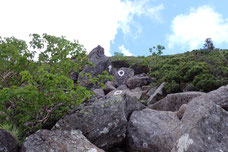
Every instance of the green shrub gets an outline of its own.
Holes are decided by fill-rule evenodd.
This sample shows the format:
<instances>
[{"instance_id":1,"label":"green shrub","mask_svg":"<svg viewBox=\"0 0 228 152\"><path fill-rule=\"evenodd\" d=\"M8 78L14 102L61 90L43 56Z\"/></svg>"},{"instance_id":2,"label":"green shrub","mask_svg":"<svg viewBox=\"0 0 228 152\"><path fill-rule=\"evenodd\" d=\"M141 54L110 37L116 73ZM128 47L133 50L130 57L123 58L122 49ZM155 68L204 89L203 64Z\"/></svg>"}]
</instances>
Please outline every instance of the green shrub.
<instances>
[{"instance_id":1,"label":"green shrub","mask_svg":"<svg viewBox=\"0 0 228 152\"><path fill-rule=\"evenodd\" d=\"M49 128L69 110L71 106L76 106L88 98L93 94L84 87L83 87L74 83L69 77L70 71L79 72L88 62L84 48L77 41L71 42L62 37L57 37L45 34L41 36L37 34L33 34L30 44L36 51L41 51L37 62L32 61L33 53L28 48L25 42L14 38L9 38L1 39L0 44L0 60L2 64L0 66L0 76L4 78L0 83L2 87L0 91L0 111L4 113L4 116L1 116L1 124L11 122L20 129L20 138L23 138L38 129L43 128ZM75 60L70 59L72 56ZM13 73L12 75L7 73Z\"/></svg>"}]
</instances>

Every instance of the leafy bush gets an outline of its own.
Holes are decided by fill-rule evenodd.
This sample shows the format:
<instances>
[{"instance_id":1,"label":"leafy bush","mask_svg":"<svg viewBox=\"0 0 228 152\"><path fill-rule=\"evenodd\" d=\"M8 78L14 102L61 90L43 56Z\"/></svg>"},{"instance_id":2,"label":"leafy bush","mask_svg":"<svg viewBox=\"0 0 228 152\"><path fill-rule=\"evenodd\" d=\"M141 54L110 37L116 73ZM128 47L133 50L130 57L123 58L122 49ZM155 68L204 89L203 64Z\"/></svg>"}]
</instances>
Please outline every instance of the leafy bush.
<instances>
[{"instance_id":1,"label":"leafy bush","mask_svg":"<svg viewBox=\"0 0 228 152\"><path fill-rule=\"evenodd\" d=\"M27 45L24 41L18 40L15 38L9 38L1 39L0 44L0 60L2 64L0 66L0 75L2 78L0 84L2 89L0 91L0 112L4 114L1 115L0 124L11 123L16 126L21 130L20 135L22 138L26 136L40 128L49 128L69 110L71 106L74 106L79 104L92 95L92 93L84 87L73 83L73 82L69 77L70 71L79 72L83 69L84 65L88 63L85 51L82 45L80 45L77 41L71 42L62 37L57 37L45 34L41 36L37 34L33 34L30 44L36 51L41 51L37 63L32 60L34 53L28 49ZM74 60L70 59L71 56Z\"/></svg>"}]
</instances>

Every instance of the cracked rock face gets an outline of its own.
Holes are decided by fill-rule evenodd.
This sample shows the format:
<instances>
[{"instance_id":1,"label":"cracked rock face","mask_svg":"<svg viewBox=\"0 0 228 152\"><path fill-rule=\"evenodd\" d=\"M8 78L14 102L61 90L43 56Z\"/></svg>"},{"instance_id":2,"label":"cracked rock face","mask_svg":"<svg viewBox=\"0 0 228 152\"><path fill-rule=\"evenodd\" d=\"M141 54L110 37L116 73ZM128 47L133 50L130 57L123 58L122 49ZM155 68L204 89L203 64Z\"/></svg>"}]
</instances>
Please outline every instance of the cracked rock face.
<instances>
[{"instance_id":1,"label":"cracked rock face","mask_svg":"<svg viewBox=\"0 0 228 152\"><path fill-rule=\"evenodd\" d=\"M26 138L25 142L23 143L22 152L41 152L45 151L49 152L53 151L54 152L65 152L63 151L70 152L104 152L103 150L98 148L87 140L82 134L81 131L77 130L64 131L62 130L51 130L53 131L45 130L39 130L34 134Z\"/></svg>"},{"instance_id":2,"label":"cracked rock face","mask_svg":"<svg viewBox=\"0 0 228 152\"><path fill-rule=\"evenodd\" d=\"M88 105L76 110L59 121L53 129L69 130L73 129L77 129L81 130L84 135L93 143L100 148L107 150L111 148L116 145L120 145L125 139L128 119L133 111L138 110L145 108L145 106L137 101L137 100L127 95L123 96L117 95L116 96L105 98L98 99L89 105Z\"/></svg>"}]
</instances>

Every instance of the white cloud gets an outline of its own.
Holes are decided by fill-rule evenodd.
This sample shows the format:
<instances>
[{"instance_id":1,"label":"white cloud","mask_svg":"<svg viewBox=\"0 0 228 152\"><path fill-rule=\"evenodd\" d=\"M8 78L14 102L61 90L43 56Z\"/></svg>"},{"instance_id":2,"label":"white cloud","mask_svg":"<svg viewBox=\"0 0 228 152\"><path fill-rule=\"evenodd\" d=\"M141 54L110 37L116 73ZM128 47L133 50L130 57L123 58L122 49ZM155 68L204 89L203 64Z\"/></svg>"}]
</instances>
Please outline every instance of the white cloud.
<instances>
[{"instance_id":1,"label":"white cloud","mask_svg":"<svg viewBox=\"0 0 228 152\"><path fill-rule=\"evenodd\" d=\"M212 38L212 40L215 44L228 43L228 20L224 18L221 14L217 13L214 9L209 6L202 6L196 9L192 8L188 14L183 14L176 16L172 22L172 34L168 35L168 46L169 48L173 48L176 46L181 48L182 49L191 49L189 50L197 49L201 48L206 38Z\"/></svg>"},{"instance_id":2,"label":"white cloud","mask_svg":"<svg viewBox=\"0 0 228 152\"><path fill-rule=\"evenodd\" d=\"M136 0L132 2L128 0L124 1L120 0L53 0L41 0L37 1L33 0L1 0L0 10L1 18L0 31L0 35L4 37L9 36L14 36L18 38L28 40L29 34L34 33L40 34L45 33L51 34L57 36L66 36L66 38L71 40L76 39L82 44L84 45L88 52L90 51L99 44L105 48L106 55L111 55L109 51L110 47L110 42L115 39L118 29L122 29L125 33L130 32L130 26L134 23L133 19L134 15L149 15L156 20L156 15L162 8L162 6L156 7L147 7L145 6L148 0Z\"/></svg>"},{"instance_id":3,"label":"white cloud","mask_svg":"<svg viewBox=\"0 0 228 152\"><path fill-rule=\"evenodd\" d=\"M124 45L120 45L122 46L119 46L119 50L126 56L133 56L132 52L131 54L130 51L125 48Z\"/></svg>"},{"instance_id":4,"label":"white cloud","mask_svg":"<svg viewBox=\"0 0 228 152\"><path fill-rule=\"evenodd\" d=\"M132 2L127 0L122 7L123 10L126 10L122 12L120 18L121 16L119 23L120 27L124 34L128 34L132 32L131 30L132 26L134 30L137 30L132 33L135 33L136 35L142 31L142 27L138 23L134 21L134 17L136 16L140 16L139 17L143 15L145 16L149 16L152 20L157 20L155 21L161 22L160 11L164 9L164 5L162 4L152 7L148 4L149 2L149 0L137 0Z\"/></svg>"}]
</instances>

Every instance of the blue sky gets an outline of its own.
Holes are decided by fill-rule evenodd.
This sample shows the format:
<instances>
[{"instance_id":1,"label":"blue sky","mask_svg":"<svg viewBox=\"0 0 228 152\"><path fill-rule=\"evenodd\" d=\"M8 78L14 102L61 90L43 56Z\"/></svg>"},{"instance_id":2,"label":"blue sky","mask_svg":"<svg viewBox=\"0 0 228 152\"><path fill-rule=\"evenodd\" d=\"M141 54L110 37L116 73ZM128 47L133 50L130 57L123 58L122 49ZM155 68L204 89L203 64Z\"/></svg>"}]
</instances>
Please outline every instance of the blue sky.
<instances>
[{"instance_id":1,"label":"blue sky","mask_svg":"<svg viewBox=\"0 0 228 152\"><path fill-rule=\"evenodd\" d=\"M140 55L149 55L149 48L159 44L163 45L166 49L163 54L173 54L182 53L193 49L202 48L205 38L209 37L213 40L216 47L219 48L228 48L228 11L226 7L228 5L228 1L222 0L217 1L213 0L162 0L156 1L148 1L147 7L150 7L162 5L163 7L159 12L158 16L160 20L155 19L145 15L139 16L135 15L133 19L136 23L140 25L141 32L136 34L134 32L136 27L132 26L132 31L126 34L119 28L118 33L115 38L111 44L111 53L116 52L123 52L119 48L122 44L127 51L128 49L130 53L137 56ZM215 25L218 24L225 26L225 27L221 29L226 34L222 40L217 40L218 38L213 39L213 33L217 34L219 27L205 27L208 33L204 32L202 34L206 33L204 39L203 36L199 39L199 43L193 47L189 46L192 39L197 38L198 32L202 28L200 24L204 26L207 25L203 21L196 19L193 17L192 21L198 21L198 23L191 23L193 24L199 24L198 28L196 27L191 27L191 24L189 24L183 29L186 30L190 29L192 33L196 32L192 36L188 38L187 33L186 34L187 41L182 43L178 43L179 39L178 39L173 42L170 41L168 37L173 34L174 37L177 37L178 33L174 34L172 27L174 19L178 16L182 15L182 18L188 20L188 17L194 13L199 16L201 15L204 19L209 20L209 22L216 22L216 18L211 18L210 14L220 14L223 22L219 23L215 23ZM175 24L182 26L183 22L179 22ZM175 45L171 47L168 43L174 43ZM185 33L183 33L181 38L185 38ZM202 8L202 11L196 11ZM202 15L204 11L206 14ZM208 32L210 31L215 31L213 32Z\"/></svg>"},{"instance_id":2,"label":"blue sky","mask_svg":"<svg viewBox=\"0 0 228 152\"><path fill-rule=\"evenodd\" d=\"M205 38L212 38L216 48L228 48L228 8L228 1L224 0L95 0L41 0L37 1L33 0L0 0L0 12L1 16L0 33L0 37L8 37L12 36L29 41L29 34L34 33L40 34L45 33L57 36L66 36L67 39L74 40L78 40L86 48L88 53L99 44L105 48L105 54L110 56L116 52L120 52L126 55L143 56L149 55L149 48L159 44L165 46L164 54L172 54L181 53L195 49L202 48Z\"/></svg>"}]
</instances>

